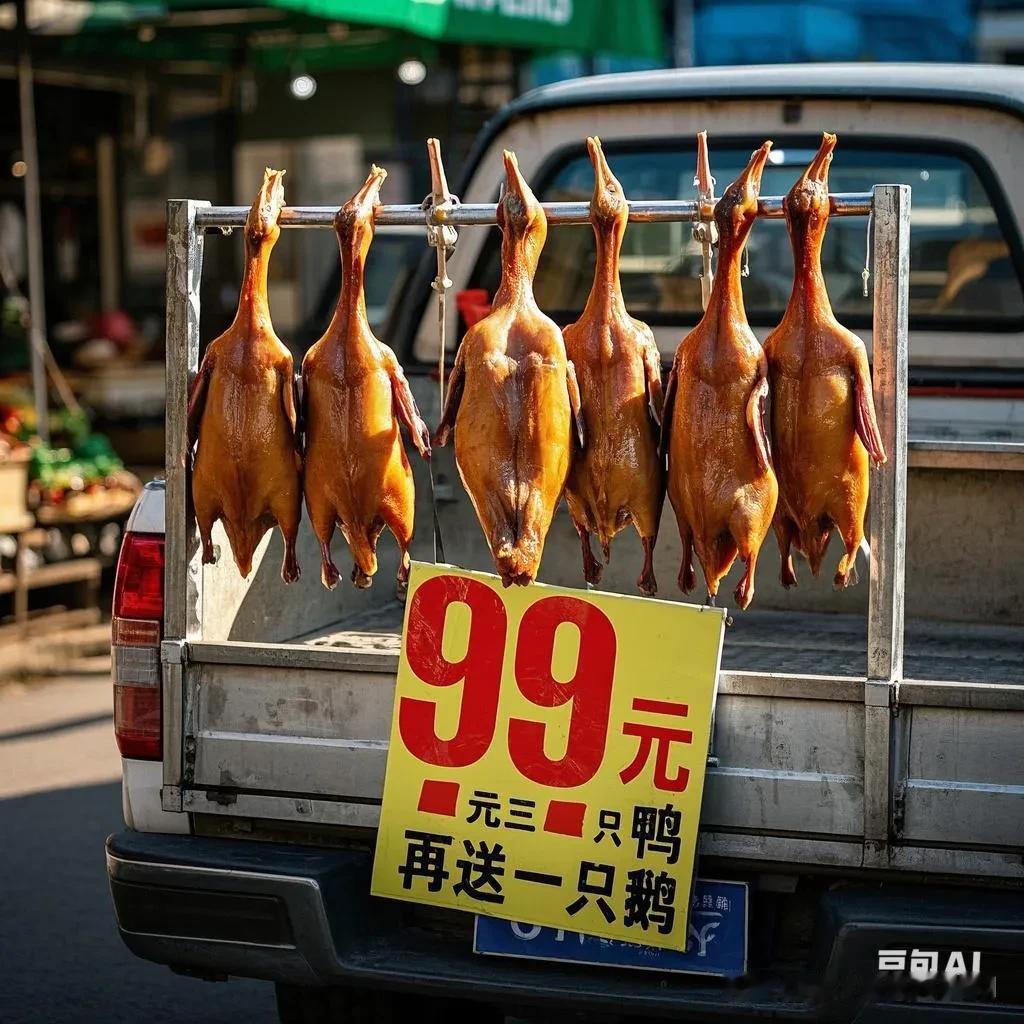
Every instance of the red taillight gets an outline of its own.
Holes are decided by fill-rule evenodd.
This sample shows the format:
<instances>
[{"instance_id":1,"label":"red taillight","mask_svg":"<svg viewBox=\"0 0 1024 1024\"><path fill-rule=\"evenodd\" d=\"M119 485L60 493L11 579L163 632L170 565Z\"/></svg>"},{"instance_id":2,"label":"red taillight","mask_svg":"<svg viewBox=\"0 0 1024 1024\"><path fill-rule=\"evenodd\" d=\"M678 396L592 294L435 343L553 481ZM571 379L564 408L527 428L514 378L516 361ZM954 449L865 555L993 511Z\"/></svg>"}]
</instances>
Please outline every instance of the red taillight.
<instances>
[{"instance_id":1,"label":"red taillight","mask_svg":"<svg viewBox=\"0 0 1024 1024\"><path fill-rule=\"evenodd\" d=\"M164 536L155 534L127 533L123 542L116 573L113 608L114 615L126 618L162 621L164 604Z\"/></svg>"},{"instance_id":2,"label":"red taillight","mask_svg":"<svg viewBox=\"0 0 1024 1024\"><path fill-rule=\"evenodd\" d=\"M116 646L159 646L161 638L161 623L154 621L124 618L115 616L112 621L112 643Z\"/></svg>"},{"instance_id":3,"label":"red taillight","mask_svg":"<svg viewBox=\"0 0 1024 1024\"><path fill-rule=\"evenodd\" d=\"M139 686L132 684L126 685L114 683L114 703L115 737L122 757L139 759L158 760L162 757L162 712L160 687Z\"/></svg>"},{"instance_id":4,"label":"red taillight","mask_svg":"<svg viewBox=\"0 0 1024 1024\"><path fill-rule=\"evenodd\" d=\"M127 533L123 542L116 573L112 627L112 672L114 687L114 720L116 741L123 757L158 760L162 757L162 715L160 649L164 601L164 536L156 534Z\"/></svg>"}]
</instances>

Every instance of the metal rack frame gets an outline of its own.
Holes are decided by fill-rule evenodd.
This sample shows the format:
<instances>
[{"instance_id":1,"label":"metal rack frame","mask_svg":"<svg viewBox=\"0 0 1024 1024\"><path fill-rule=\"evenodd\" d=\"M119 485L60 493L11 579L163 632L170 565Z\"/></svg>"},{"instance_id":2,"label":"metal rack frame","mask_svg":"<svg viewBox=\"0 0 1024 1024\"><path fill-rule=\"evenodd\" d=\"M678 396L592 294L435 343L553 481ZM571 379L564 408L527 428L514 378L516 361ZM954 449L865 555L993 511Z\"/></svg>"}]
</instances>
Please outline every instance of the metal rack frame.
<instances>
[{"instance_id":1,"label":"metal rack frame","mask_svg":"<svg viewBox=\"0 0 1024 1024\"><path fill-rule=\"evenodd\" d=\"M866 860L873 855L883 864L889 836L890 809L891 719L903 673L905 533L906 529L907 417L910 187L902 185L876 185L871 193L831 194L832 217L871 216L873 221L873 390L878 422L888 461L872 473L869 534L871 552L867 658L864 691L864 835ZM196 532L188 517L186 412L188 395L199 361L200 290L205 234L217 230L227 233L245 223L248 207L216 206L195 199L168 202L167 283L167 331L166 548L164 674L164 807L181 808L181 753L185 710L182 706L183 649L188 641L200 641L202 578ZM382 225L450 225L456 227L495 225L497 208L493 203L437 206L383 205L376 209L375 223ZM711 216L711 205L700 201L631 201L630 222L703 221ZM279 222L283 228L332 228L337 207L295 207L283 209ZM549 224L584 224L589 220L589 203L543 203ZM758 217L783 217L782 196L760 198Z\"/></svg>"}]
</instances>

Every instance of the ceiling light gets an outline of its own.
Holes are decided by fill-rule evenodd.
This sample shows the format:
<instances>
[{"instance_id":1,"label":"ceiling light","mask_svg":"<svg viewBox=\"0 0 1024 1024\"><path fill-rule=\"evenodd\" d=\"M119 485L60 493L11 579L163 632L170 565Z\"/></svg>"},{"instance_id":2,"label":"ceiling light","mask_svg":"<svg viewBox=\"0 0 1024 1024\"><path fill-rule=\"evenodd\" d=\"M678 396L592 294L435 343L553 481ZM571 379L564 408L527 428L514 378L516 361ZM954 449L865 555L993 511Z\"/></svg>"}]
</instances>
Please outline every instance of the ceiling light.
<instances>
[{"instance_id":1,"label":"ceiling light","mask_svg":"<svg viewBox=\"0 0 1024 1024\"><path fill-rule=\"evenodd\" d=\"M27 172L27 165L25 161L21 160L15 160L11 167L11 175L16 178L21 178L25 176Z\"/></svg>"},{"instance_id":2,"label":"ceiling light","mask_svg":"<svg viewBox=\"0 0 1024 1024\"><path fill-rule=\"evenodd\" d=\"M314 77L306 73L302 73L294 76L290 82L289 87L291 94L295 99L302 100L306 100L312 97L317 91L317 83Z\"/></svg>"},{"instance_id":3,"label":"ceiling light","mask_svg":"<svg viewBox=\"0 0 1024 1024\"><path fill-rule=\"evenodd\" d=\"M409 59L402 62L397 69L397 76L402 83L412 86L418 85L424 81L427 73L427 69L424 63L417 59Z\"/></svg>"}]
</instances>

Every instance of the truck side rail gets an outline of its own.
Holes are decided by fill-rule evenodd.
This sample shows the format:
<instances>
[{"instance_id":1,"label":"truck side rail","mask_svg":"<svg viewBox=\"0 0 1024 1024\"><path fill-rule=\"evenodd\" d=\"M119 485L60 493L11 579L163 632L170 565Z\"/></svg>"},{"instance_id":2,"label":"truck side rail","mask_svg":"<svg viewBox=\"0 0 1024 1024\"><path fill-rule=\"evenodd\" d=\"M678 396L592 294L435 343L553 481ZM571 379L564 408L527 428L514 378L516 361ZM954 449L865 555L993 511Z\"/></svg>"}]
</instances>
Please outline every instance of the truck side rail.
<instances>
[{"instance_id":1,"label":"truck side rail","mask_svg":"<svg viewBox=\"0 0 1024 1024\"><path fill-rule=\"evenodd\" d=\"M869 532L871 553L867 651L862 678L723 672L720 685L719 732L730 727L729 703L745 697L767 702L838 701L848 707L859 735L851 738L838 771L793 771L788 782L800 793L822 785L857 822L845 822L836 841L823 819L820 839L805 839L808 860L882 867L896 864L901 818L900 793L913 789L902 761L905 737L896 724L902 705L928 708L930 699L945 709L962 701L967 707L1024 710L1024 687L976 688L967 684L903 683L904 563L906 544L906 479L908 459L945 459L962 466L981 455L1006 460L1007 468L1024 469L1024 445L986 444L984 453L961 442L907 442L907 413L910 187L878 184L870 193L832 195L832 216L871 216L873 225L873 393L887 462L873 472ZM203 594L206 569L199 564L197 536L188 505L186 415L188 391L198 369L201 273L206 232L229 232L244 223L247 208L214 206L192 199L168 204L167 319L167 550L164 662L164 807L223 814L223 799L196 780L195 746L201 697L185 687L186 669L198 672L249 666L291 668L318 675L338 667L338 651L291 644L239 644L204 636ZM376 735L355 737L333 746L332 758L352 750L353 800L238 792L230 801L235 814L373 826L378 812L372 796L386 756L386 731ZM493 203L446 207L380 206L376 215L377 224L479 226L497 223ZM697 221L709 218L711 207L696 201L631 202L631 221ZM284 209L279 222L284 229L332 227L336 207L296 207ZM346 651L345 666L357 676L395 672L395 654L381 651ZM588 203L551 203L543 205L551 225L586 223ZM755 839L718 831L712 821L708 852L728 850L739 856ZM977 872L986 860L944 853L953 871ZM782 217L782 196L761 198L759 217ZM1020 877L1024 871L995 850L988 867ZM788 840L761 835L763 849ZM731 785L725 769L720 780L711 775L711 785ZM230 745L233 737L222 731L218 741ZM903 851L899 856L913 865L916 856Z\"/></svg>"}]
</instances>

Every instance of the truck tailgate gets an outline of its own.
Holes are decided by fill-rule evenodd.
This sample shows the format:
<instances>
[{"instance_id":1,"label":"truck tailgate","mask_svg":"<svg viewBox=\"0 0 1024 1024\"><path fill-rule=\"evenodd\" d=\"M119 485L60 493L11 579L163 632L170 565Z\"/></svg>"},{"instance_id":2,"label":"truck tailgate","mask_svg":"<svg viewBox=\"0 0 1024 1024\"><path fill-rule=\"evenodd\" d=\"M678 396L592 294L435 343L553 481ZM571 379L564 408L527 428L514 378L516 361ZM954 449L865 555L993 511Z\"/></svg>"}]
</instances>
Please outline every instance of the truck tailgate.
<instances>
[{"instance_id":1,"label":"truck tailgate","mask_svg":"<svg viewBox=\"0 0 1024 1024\"><path fill-rule=\"evenodd\" d=\"M327 628L285 644L204 642L187 645L182 806L199 813L294 822L372 827L377 823L391 719L402 607L396 603L351 621L345 629ZM702 821L708 850L737 855L841 865L862 865L864 824L864 621L854 616L757 612L744 614L727 633L716 722L715 764L709 771ZM1020 672L1021 630L923 622L907 627L906 670L920 680L903 682L895 739L900 751L893 812L908 866L942 865L945 871L991 870L1024 877L1013 849L1019 844L1024 764L1011 755L1024 722L1024 690L1012 680Z\"/></svg>"}]
</instances>

